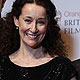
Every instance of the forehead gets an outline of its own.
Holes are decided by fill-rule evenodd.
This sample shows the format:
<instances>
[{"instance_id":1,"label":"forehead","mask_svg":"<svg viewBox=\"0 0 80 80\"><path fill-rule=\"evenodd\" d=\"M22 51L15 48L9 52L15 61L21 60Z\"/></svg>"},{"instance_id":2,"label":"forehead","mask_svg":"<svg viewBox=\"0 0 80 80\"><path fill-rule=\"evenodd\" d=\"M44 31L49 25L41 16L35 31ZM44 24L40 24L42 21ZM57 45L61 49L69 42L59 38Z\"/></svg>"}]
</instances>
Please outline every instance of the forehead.
<instances>
[{"instance_id":1,"label":"forehead","mask_svg":"<svg viewBox=\"0 0 80 80\"><path fill-rule=\"evenodd\" d=\"M32 4L26 4L23 6L21 15L29 15L42 16L46 16L46 11L44 7L36 4L34 3L30 3Z\"/></svg>"}]
</instances>

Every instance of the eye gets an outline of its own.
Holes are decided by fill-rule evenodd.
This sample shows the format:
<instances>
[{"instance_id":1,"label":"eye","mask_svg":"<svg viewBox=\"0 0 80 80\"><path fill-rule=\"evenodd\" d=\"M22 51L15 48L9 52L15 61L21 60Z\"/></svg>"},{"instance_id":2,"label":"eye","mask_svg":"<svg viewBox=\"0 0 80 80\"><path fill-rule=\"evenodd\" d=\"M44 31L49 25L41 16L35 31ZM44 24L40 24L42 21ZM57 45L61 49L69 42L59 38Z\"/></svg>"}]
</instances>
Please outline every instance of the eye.
<instances>
[{"instance_id":1,"label":"eye","mask_svg":"<svg viewBox=\"0 0 80 80\"><path fill-rule=\"evenodd\" d=\"M37 21L37 24L42 25L46 24L45 23L45 21Z\"/></svg>"},{"instance_id":2,"label":"eye","mask_svg":"<svg viewBox=\"0 0 80 80\"><path fill-rule=\"evenodd\" d=\"M25 19L24 21L28 23L31 23L33 21L30 19Z\"/></svg>"}]
</instances>

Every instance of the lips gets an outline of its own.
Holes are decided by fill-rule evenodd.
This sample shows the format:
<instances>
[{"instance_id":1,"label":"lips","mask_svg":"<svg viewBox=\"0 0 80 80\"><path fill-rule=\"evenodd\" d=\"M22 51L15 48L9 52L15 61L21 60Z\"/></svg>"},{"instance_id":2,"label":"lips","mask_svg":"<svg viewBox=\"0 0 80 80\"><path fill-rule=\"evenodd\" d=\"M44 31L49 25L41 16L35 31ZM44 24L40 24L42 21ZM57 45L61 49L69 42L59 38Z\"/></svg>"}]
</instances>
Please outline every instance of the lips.
<instances>
[{"instance_id":1,"label":"lips","mask_svg":"<svg viewBox=\"0 0 80 80\"><path fill-rule=\"evenodd\" d=\"M33 34L25 33L25 35L29 37L31 39L35 39L40 35L38 34Z\"/></svg>"},{"instance_id":2,"label":"lips","mask_svg":"<svg viewBox=\"0 0 80 80\"><path fill-rule=\"evenodd\" d=\"M36 36L29 34L27 35L32 38L36 38L38 36Z\"/></svg>"}]
</instances>

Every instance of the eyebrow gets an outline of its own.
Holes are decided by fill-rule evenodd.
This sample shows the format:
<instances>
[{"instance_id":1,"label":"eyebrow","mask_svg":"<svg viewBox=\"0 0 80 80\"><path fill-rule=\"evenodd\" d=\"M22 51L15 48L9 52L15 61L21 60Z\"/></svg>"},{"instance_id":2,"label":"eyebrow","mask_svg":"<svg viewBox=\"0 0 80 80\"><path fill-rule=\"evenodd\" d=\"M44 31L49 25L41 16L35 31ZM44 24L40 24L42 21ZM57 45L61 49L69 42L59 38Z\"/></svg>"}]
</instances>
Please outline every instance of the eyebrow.
<instances>
[{"instance_id":1,"label":"eyebrow","mask_svg":"<svg viewBox=\"0 0 80 80\"><path fill-rule=\"evenodd\" d=\"M41 19L47 19L45 17L43 18L38 18Z\"/></svg>"},{"instance_id":2,"label":"eyebrow","mask_svg":"<svg viewBox=\"0 0 80 80\"><path fill-rule=\"evenodd\" d=\"M33 18L29 16L25 16L23 19L27 18L26 17L31 19ZM40 19L46 19L46 17L41 17L43 18L37 18Z\"/></svg>"},{"instance_id":3,"label":"eyebrow","mask_svg":"<svg viewBox=\"0 0 80 80\"><path fill-rule=\"evenodd\" d=\"M25 16L23 19L27 18L31 18L31 19L33 18L29 16Z\"/></svg>"}]
</instances>

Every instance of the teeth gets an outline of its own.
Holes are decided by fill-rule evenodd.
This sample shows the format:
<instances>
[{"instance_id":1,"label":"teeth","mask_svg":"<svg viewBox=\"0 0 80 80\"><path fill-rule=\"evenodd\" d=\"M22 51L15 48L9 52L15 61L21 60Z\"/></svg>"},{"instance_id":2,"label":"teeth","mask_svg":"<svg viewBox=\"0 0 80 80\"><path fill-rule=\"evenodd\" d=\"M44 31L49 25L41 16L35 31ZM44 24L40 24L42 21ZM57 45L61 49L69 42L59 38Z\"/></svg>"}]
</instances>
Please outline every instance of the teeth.
<instances>
[{"instance_id":1,"label":"teeth","mask_svg":"<svg viewBox=\"0 0 80 80\"><path fill-rule=\"evenodd\" d=\"M30 36L32 38L36 38L38 36L27 35Z\"/></svg>"},{"instance_id":2,"label":"teeth","mask_svg":"<svg viewBox=\"0 0 80 80\"><path fill-rule=\"evenodd\" d=\"M36 38L38 36L34 36L26 33L26 35L32 38Z\"/></svg>"}]
</instances>

